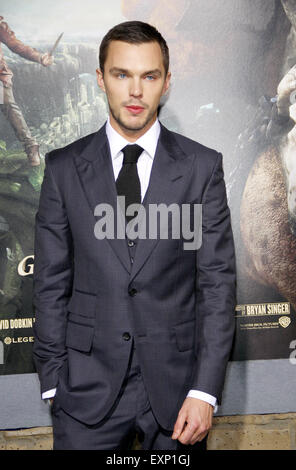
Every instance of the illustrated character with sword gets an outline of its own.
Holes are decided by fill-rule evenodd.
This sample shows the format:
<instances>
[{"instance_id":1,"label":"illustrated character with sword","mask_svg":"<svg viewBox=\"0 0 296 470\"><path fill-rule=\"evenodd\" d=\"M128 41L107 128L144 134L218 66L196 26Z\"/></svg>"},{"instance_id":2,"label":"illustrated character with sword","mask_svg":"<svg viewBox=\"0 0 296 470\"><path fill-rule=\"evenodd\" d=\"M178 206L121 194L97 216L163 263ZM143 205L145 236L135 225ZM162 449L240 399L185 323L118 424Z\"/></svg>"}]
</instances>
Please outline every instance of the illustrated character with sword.
<instances>
[{"instance_id":1,"label":"illustrated character with sword","mask_svg":"<svg viewBox=\"0 0 296 470\"><path fill-rule=\"evenodd\" d=\"M4 58L3 52L1 47L1 43L5 44L10 50L26 59L39 63L46 67L53 64L53 53L61 39L63 32L58 38L50 52L45 53L41 53L17 39L14 33L3 19L3 16L0 16L0 86L3 90L3 99L0 100L0 108L12 126L18 139L22 144L24 148L31 166L36 166L40 165L39 145L32 135L29 129L21 110L15 101L13 90L13 83L12 81L13 73L9 68Z\"/></svg>"}]
</instances>

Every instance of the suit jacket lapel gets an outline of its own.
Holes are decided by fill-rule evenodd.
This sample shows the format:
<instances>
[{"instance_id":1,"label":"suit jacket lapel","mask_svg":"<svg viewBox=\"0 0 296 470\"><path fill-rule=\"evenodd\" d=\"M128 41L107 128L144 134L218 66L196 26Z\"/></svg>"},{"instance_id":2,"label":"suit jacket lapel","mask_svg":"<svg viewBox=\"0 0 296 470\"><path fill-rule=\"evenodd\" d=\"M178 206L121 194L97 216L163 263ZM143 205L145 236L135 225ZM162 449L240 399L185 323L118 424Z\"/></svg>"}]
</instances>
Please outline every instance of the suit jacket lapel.
<instances>
[{"instance_id":1,"label":"suit jacket lapel","mask_svg":"<svg viewBox=\"0 0 296 470\"><path fill-rule=\"evenodd\" d=\"M94 214L95 207L101 203L108 203L113 209L116 222L117 206L116 201L117 194L108 140L106 134L104 125L93 137L88 146L74 159L77 171L84 191L92 213L94 218L94 224L98 220ZM115 231L113 239L107 238L108 241L125 269L130 273L130 259L127 244L125 238L117 238L116 234L117 232L116 223L115 224Z\"/></svg>"},{"instance_id":2,"label":"suit jacket lapel","mask_svg":"<svg viewBox=\"0 0 296 470\"><path fill-rule=\"evenodd\" d=\"M171 132L161 125L161 131L152 167L149 184L145 197L142 203L148 213L149 205L163 203L167 205L180 202L182 194L185 189L184 177L188 176L193 162L193 155L186 155L178 145ZM98 132L94 134L89 144L81 152L77 152L74 159L77 171L94 219L94 224L97 220L94 211L98 203L106 203L113 207L115 218L117 213L117 194L109 146L104 125ZM130 275L130 281L134 278L147 260L159 240L146 238L138 240L133 266L131 266L128 248L125 238L117 238L115 223L115 230L114 239L107 239L120 261Z\"/></svg>"},{"instance_id":3,"label":"suit jacket lapel","mask_svg":"<svg viewBox=\"0 0 296 470\"><path fill-rule=\"evenodd\" d=\"M148 214L150 204L158 204L163 203L168 206L173 203L179 203L182 199L182 194L186 187L184 178L190 174L190 170L193 162L193 155L186 155L178 145L172 133L161 124L161 131L157 148L152 167L149 184L143 203L147 214ZM149 239L147 233L147 239L138 239L134 260L131 271L130 281L132 281L149 257L152 251L160 240L158 239Z\"/></svg>"}]
</instances>

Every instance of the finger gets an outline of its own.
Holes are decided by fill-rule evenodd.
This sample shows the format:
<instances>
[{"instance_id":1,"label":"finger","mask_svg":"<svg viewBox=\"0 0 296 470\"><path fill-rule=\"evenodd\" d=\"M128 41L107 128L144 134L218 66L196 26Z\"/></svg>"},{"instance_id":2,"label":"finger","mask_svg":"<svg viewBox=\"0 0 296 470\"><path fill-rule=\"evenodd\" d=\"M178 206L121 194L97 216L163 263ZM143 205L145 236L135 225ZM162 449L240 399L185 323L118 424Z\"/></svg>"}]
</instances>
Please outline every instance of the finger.
<instances>
[{"instance_id":1,"label":"finger","mask_svg":"<svg viewBox=\"0 0 296 470\"><path fill-rule=\"evenodd\" d=\"M192 438L195 433L199 433L198 428L199 430L199 426L197 424L187 423L186 427L178 438L181 443L186 445L189 444Z\"/></svg>"},{"instance_id":2,"label":"finger","mask_svg":"<svg viewBox=\"0 0 296 470\"><path fill-rule=\"evenodd\" d=\"M175 424L172 436L172 439L177 439L182 432L184 427L186 416L185 414L181 413L180 413Z\"/></svg>"},{"instance_id":3,"label":"finger","mask_svg":"<svg viewBox=\"0 0 296 470\"><path fill-rule=\"evenodd\" d=\"M197 442L201 442L206 436L208 433L208 431L207 431L200 433L201 432L196 432L193 436L190 442L190 445L193 445L197 443Z\"/></svg>"}]
</instances>

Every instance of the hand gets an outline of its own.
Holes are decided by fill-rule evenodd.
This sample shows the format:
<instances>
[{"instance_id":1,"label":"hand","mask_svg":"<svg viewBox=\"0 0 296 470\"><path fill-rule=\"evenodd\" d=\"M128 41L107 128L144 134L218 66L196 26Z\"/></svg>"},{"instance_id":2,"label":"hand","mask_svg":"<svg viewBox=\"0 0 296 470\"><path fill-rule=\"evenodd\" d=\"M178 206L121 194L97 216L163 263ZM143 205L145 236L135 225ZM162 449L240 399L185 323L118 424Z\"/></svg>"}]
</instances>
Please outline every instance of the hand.
<instances>
[{"instance_id":1,"label":"hand","mask_svg":"<svg viewBox=\"0 0 296 470\"><path fill-rule=\"evenodd\" d=\"M41 55L40 59L40 63L44 66L49 66L53 64L53 56L47 53L45 53Z\"/></svg>"},{"instance_id":2,"label":"hand","mask_svg":"<svg viewBox=\"0 0 296 470\"><path fill-rule=\"evenodd\" d=\"M206 436L212 425L213 410L213 406L202 400L191 397L187 397L184 402L179 412L173 431L172 439L178 439L183 444L194 444L201 441Z\"/></svg>"},{"instance_id":3,"label":"hand","mask_svg":"<svg viewBox=\"0 0 296 470\"><path fill-rule=\"evenodd\" d=\"M53 398L52 398L48 400L50 401L49 402L52 407L53 402Z\"/></svg>"}]
</instances>

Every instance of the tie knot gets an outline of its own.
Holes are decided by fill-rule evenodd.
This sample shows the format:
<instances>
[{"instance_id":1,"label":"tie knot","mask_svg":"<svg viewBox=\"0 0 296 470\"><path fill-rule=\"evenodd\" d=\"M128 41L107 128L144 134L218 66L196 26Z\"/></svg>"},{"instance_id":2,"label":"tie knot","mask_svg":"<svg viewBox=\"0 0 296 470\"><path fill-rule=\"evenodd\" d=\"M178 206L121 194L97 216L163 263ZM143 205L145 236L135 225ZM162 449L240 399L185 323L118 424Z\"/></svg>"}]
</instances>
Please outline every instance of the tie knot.
<instances>
[{"instance_id":1,"label":"tie knot","mask_svg":"<svg viewBox=\"0 0 296 470\"><path fill-rule=\"evenodd\" d=\"M122 150L124 157L123 164L132 163L137 163L139 157L143 151L143 148L136 144L131 144L133 145L126 145Z\"/></svg>"}]
</instances>

